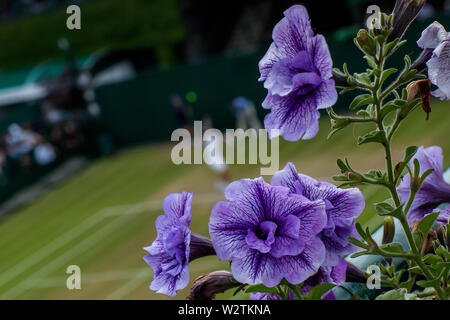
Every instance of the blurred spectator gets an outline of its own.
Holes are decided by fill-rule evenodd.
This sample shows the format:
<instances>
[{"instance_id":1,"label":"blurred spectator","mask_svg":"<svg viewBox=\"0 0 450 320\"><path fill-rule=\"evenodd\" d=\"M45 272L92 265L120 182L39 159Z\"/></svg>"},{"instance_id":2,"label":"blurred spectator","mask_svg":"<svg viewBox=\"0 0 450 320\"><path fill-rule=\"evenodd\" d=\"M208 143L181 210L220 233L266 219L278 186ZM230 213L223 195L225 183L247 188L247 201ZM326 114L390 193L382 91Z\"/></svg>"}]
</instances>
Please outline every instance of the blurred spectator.
<instances>
[{"instance_id":1,"label":"blurred spectator","mask_svg":"<svg viewBox=\"0 0 450 320\"><path fill-rule=\"evenodd\" d=\"M19 158L22 156L27 154L32 151L37 142L38 138L36 134L29 130L25 130L21 128L22 127L15 123L8 126L8 133L6 136L6 143L10 156L14 158Z\"/></svg>"},{"instance_id":2,"label":"blurred spectator","mask_svg":"<svg viewBox=\"0 0 450 320\"><path fill-rule=\"evenodd\" d=\"M215 183L215 188L222 192L223 192L231 181L231 177L228 166L225 164L225 160L223 156L223 144L219 147L218 142L215 138L204 136L203 145L204 151L209 145L214 151L210 153L208 152L204 155L208 158L204 160L209 162L208 166L214 171L218 173L220 180ZM206 114L203 118L202 123L203 127L204 134L206 130L213 128L213 124L210 115Z\"/></svg>"},{"instance_id":3,"label":"blurred spectator","mask_svg":"<svg viewBox=\"0 0 450 320\"><path fill-rule=\"evenodd\" d=\"M39 165L43 166L47 165L51 163L56 159L56 155L55 151L53 147L50 143L44 141L35 147L34 152L34 156L35 162Z\"/></svg>"},{"instance_id":4,"label":"blurred spectator","mask_svg":"<svg viewBox=\"0 0 450 320\"><path fill-rule=\"evenodd\" d=\"M236 123L236 127L246 130L246 129L251 128L258 130L262 128L261 124L257 116L255 107L252 101L244 97L240 96L233 99L231 107L237 121Z\"/></svg>"},{"instance_id":5,"label":"blurred spectator","mask_svg":"<svg viewBox=\"0 0 450 320\"><path fill-rule=\"evenodd\" d=\"M180 127L184 128L188 130L192 133L193 119L193 115L192 110L190 106L184 102L183 98L177 93L174 93L169 96L170 103L175 111L177 120Z\"/></svg>"}]
</instances>

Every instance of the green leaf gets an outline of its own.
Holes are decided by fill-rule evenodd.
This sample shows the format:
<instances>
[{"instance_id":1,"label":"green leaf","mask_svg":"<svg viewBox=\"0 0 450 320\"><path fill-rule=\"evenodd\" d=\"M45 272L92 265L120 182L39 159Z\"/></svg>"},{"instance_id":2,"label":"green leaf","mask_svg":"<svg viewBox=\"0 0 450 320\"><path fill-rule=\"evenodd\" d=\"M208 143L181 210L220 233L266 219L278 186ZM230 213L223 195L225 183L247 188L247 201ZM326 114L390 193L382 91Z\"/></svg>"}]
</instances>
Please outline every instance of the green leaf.
<instances>
[{"instance_id":1,"label":"green leaf","mask_svg":"<svg viewBox=\"0 0 450 320\"><path fill-rule=\"evenodd\" d=\"M358 108L364 105L371 104L373 103L373 99L372 95L368 94L363 94L354 98L354 99L350 105L350 110L353 110Z\"/></svg>"},{"instance_id":2,"label":"green leaf","mask_svg":"<svg viewBox=\"0 0 450 320\"><path fill-rule=\"evenodd\" d=\"M418 225L418 229L421 231L424 236L428 235L428 233L431 228L433 224L437 218L440 212L434 212L426 216L420 221Z\"/></svg>"},{"instance_id":3,"label":"green leaf","mask_svg":"<svg viewBox=\"0 0 450 320\"><path fill-rule=\"evenodd\" d=\"M386 292L378 296L375 300L405 300L405 297L408 292L407 289L403 288L399 288L401 289L394 289Z\"/></svg>"},{"instance_id":4,"label":"green leaf","mask_svg":"<svg viewBox=\"0 0 450 320\"><path fill-rule=\"evenodd\" d=\"M368 245L359 240L355 238L350 236L349 238L348 236L348 241L356 246L357 246L364 249L368 249Z\"/></svg>"},{"instance_id":5,"label":"green leaf","mask_svg":"<svg viewBox=\"0 0 450 320\"><path fill-rule=\"evenodd\" d=\"M254 285L249 287L244 291L247 293L255 293L259 292L268 293L273 293L278 294L278 290L274 287L273 288L269 288L261 284L257 284L259 285Z\"/></svg>"},{"instance_id":6,"label":"green leaf","mask_svg":"<svg viewBox=\"0 0 450 320\"><path fill-rule=\"evenodd\" d=\"M379 248L387 252L392 253L406 253L403 248L402 244L398 242L394 242L390 243L379 246Z\"/></svg>"},{"instance_id":7,"label":"green leaf","mask_svg":"<svg viewBox=\"0 0 450 320\"><path fill-rule=\"evenodd\" d=\"M438 277L437 279L429 280L421 280L416 282L417 285L424 288L433 287L439 284L440 280Z\"/></svg>"},{"instance_id":8,"label":"green leaf","mask_svg":"<svg viewBox=\"0 0 450 320\"><path fill-rule=\"evenodd\" d=\"M369 251L361 251L354 253L349 257L354 258L356 258L360 256L369 255L373 255L373 253Z\"/></svg>"},{"instance_id":9,"label":"green leaf","mask_svg":"<svg viewBox=\"0 0 450 320\"><path fill-rule=\"evenodd\" d=\"M396 208L393 207L390 202L384 201L386 202L377 203L375 204L376 210L379 216L390 216L397 217L397 218L401 215L403 207L402 205Z\"/></svg>"},{"instance_id":10,"label":"green leaf","mask_svg":"<svg viewBox=\"0 0 450 320\"><path fill-rule=\"evenodd\" d=\"M335 287L335 284L325 283L326 284L321 284L316 286L312 288L308 295L308 300L320 300L324 294L334 287Z\"/></svg>"},{"instance_id":11,"label":"green leaf","mask_svg":"<svg viewBox=\"0 0 450 320\"><path fill-rule=\"evenodd\" d=\"M357 113L357 115L367 118L370 118L370 114L365 110L359 110Z\"/></svg>"},{"instance_id":12,"label":"green leaf","mask_svg":"<svg viewBox=\"0 0 450 320\"><path fill-rule=\"evenodd\" d=\"M357 231L361 237L361 238L367 242L369 241L367 240L370 240L363 229L360 223L358 221L355 225Z\"/></svg>"},{"instance_id":13,"label":"green leaf","mask_svg":"<svg viewBox=\"0 0 450 320\"><path fill-rule=\"evenodd\" d=\"M365 54L364 59L366 59L367 62L370 67L374 69L378 67L377 66L375 60L371 57L367 55L366 56Z\"/></svg>"},{"instance_id":14,"label":"green leaf","mask_svg":"<svg viewBox=\"0 0 450 320\"><path fill-rule=\"evenodd\" d=\"M338 176L333 176L332 179L337 182L344 182L349 181L348 177L346 176L340 175L336 175Z\"/></svg>"},{"instance_id":15,"label":"green leaf","mask_svg":"<svg viewBox=\"0 0 450 320\"><path fill-rule=\"evenodd\" d=\"M424 262L431 265L436 264L440 262L443 262L443 259L441 257L434 254L428 254L424 256L423 259Z\"/></svg>"},{"instance_id":16,"label":"green leaf","mask_svg":"<svg viewBox=\"0 0 450 320\"><path fill-rule=\"evenodd\" d=\"M436 254L443 257L447 260L450 260L450 254L443 246L439 246L436 250Z\"/></svg>"},{"instance_id":17,"label":"green leaf","mask_svg":"<svg viewBox=\"0 0 450 320\"><path fill-rule=\"evenodd\" d=\"M372 82L371 81L370 77L368 73L354 73L354 75L353 75L356 80L363 83L367 85L371 85Z\"/></svg>"},{"instance_id":18,"label":"green leaf","mask_svg":"<svg viewBox=\"0 0 450 320\"><path fill-rule=\"evenodd\" d=\"M357 145L358 144L359 145L367 143L377 142L378 143L385 144L386 142L386 138L384 132L376 130L375 130L363 136L358 137Z\"/></svg>"},{"instance_id":19,"label":"green leaf","mask_svg":"<svg viewBox=\"0 0 450 320\"><path fill-rule=\"evenodd\" d=\"M247 286L247 284L243 284L241 285L237 288L233 294L233 296L235 296L240 292L244 290Z\"/></svg>"},{"instance_id":20,"label":"green leaf","mask_svg":"<svg viewBox=\"0 0 450 320\"><path fill-rule=\"evenodd\" d=\"M383 71L380 79L381 83L385 83L383 82L391 75L397 72L399 70L395 68L390 68L388 69L387 69Z\"/></svg>"},{"instance_id":21,"label":"green leaf","mask_svg":"<svg viewBox=\"0 0 450 320\"><path fill-rule=\"evenodd\" d=\"M402 107L398 105L393 102L387 104L381 109L380 114L380 118L383 119L390 113L396 110Z\"/></svg>"},{"instance_id":22,"label":"green leaf","mask_svg":"<svg viewBox=\"0 0 450 320\"><path fill-rule=\"evenodd\" d=\"M345 164L343 160L339 159L338 158L337 163L338 167L344 172L348 172L349 170L349 169L346 164Z\"/></svg>"}]
</instances>

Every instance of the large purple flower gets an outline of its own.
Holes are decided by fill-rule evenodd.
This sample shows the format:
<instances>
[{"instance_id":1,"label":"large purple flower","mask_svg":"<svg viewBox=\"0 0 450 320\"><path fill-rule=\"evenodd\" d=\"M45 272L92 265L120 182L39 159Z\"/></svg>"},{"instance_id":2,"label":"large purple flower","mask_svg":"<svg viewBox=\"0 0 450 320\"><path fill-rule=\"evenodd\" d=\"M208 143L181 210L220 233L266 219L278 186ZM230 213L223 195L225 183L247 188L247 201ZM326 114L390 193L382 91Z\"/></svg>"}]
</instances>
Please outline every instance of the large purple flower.
<instances>
[{"instance_id":1,"label":"large purple flower","mask_svg":"<svg viewBox=\"0 0 450 320\"><path fill-rule=\"evenodd\" d=\"M435 21L423 31L421 37L417 42L419 46L425 50L433 50L431 57L427 62L428 70L428 76L432 83L439 88L431 93L441 100L450 100L450 32L447 32L442 25Z\"/></svg>"},{"instance_id":2,"label":"large purple flower","mask_svg":"<svg viewBox=\"0 0 450 320\"><path fill-rule=\"evenodd\" d=\"M172 297L176 295L176 291L185 288L189 281L189 274L188 265L190 261L203 256L214 254L213 248L209 239L193 234L189 228L191 217L191 209L193 193L184 192L182 193L173 193L168 195L163 202L163 209L165 214L158 217L155 224L157 229L157 236L152 245L144 248L149 254L144 257L145 262L151 266L154 272L154 278L149 288L160 293L165 294Z\"/></svg>"},{"instance_id":3,"label":"large purple flower","mask_svg":"<svg viewBox=\"0 0 450 320\"><path fill-rule=\"evenodd\" d=\"M295 167L292 163L288 163L283 170L278 171L272 178L271 183L273 185L288 187L292 193L295 193L305 197L311 201L322 200L326 203L327 224L319 235L326 247L326 257L323 266L336 266L339 262L339 256L352 253L358 249L348 241L348 236L358 237L355 227L355 220L362 212L365 206L364 198L358 188L346 189L340 189L332 184L325 182L320 182L308 176L298 173Z\"/></svg>"},{"instance_id":4,"label":"large purple flower","mask_svg":"<svg viewBox=\"0 0 450 320\"><path fill-rule=\"evenodd\" d=\"M260 75L259 81L264 81L264 87L268 90L268 94L262 105L265 109L272 109L265 119L265 127L271 135L270 129L278 129L281 136L285 139L291 141L314 138L318 131L318 121L320 114L318 110L329 107L336 103L337 95L334 81L332 77L332 61L325 38L321 35L314 35L306 9L300 5L294 5L284 12L284 17L274 28L272 36L273 42L265 55L259 63Z\"/></svg>"},{"instance_id":5,"label":"large purple flower","mask_svg":"<svg viewBox=\"0 0 450 320\"><path fill-rule=\"evenodd\" d=\"M336 266L332 267L320 267L316 274L305 280L301 288L301 296L307 296L313 287L322 284L334 284L338 286L342 285L346 280L347 263L344 258L339 258L339 262ZM278 294L272 293L265 293L257 292L259 293L250 294L250 299L255 300L281 300L281 298ZM334 294L332 290L330 290L323 296L322 300L336 300L336 296ZM296 295L292 292L289 292L286 297L287 300L295 299Z\"/></svg>"},{"instance_id":6,"label":"large purple flower","mask_svg":"<svg viewBox=\"0 0 450 320\"><path fill-rule=\"evenodd\" d=\"M261 177L257 179L244 179L231 183L224 192L228 201L222 201L217 203L212 210L209 227L213 244L219 258L223 260L232 259L231 268L234 278L241 283L254 284L263 284L269 287L277 286L283 278L293 284L299 284L317 272L325 257L325 248L318 235L326 224L325 203L321 200L311 201L301 196L291 193L288 188L268 185Z\"/></svg>"},{"instance_id":7,"label":"large purple flower","mask_svg":"<svg viewBox=\"0 0 450 320\"><path fill-rule=\"evenodd\" d=\"M407 216L408 222L411 225L416 219L420 220L426 215L430 213L441 204L446 202L450 202L450 185L446 183L443 177L443 159L442 148L435 146L433 146L428 148L420 147L414 157L410 162L410 166L413 166L414 159L418 159L420 166L420 174L429 169L435 169L425 180L418 192ZM410 194L410 175L406 174L403 178L397 190L401 197L401 201L406 203Z\"/></svg>"},{"instance_id":8,"label":"large purple flower","mask_svg":"<svg viewBox=\"0 0 450 320\"><path fill-rule=\"evenodd\" d=\"M340 257L337 265L330 267L323 266L319 268L318 272L314 275L306 280L303 285L301 289L301 293L304 297L309 293L312 288L318 285L327 283L330 284L335 284L336 286L340 286L345 282L346 278L347 263L344 258ZM326 296L326 300L331 300L335 299L334 293L330 290Z\"/></svg>"}]
</instances>

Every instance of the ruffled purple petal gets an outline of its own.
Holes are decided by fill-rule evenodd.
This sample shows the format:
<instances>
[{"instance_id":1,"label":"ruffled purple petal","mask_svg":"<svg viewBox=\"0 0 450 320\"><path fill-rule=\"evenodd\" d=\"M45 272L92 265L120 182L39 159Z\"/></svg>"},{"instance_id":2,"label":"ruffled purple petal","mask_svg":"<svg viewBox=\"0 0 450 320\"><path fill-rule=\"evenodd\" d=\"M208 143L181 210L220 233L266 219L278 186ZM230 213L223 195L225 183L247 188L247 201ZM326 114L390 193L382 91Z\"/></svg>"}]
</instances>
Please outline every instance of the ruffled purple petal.
<instances>
[{"instance_id":1,"label":"ruffled purple petal","mask_svg":"<svg viewBox=\"0 0 450 320\"><path fill-rule=\"evenodd\" d=\"M432 83L438 87L438 89L432 92L433 95L441 100L450 100L450 37L445 41L444 41L433 51L433 55L431 59L427 62L428 70L428 76Z\"/></svg>"},{"instance_id":2,"label":"ruffled purple petal","mask_svg":"<svg viewBox=\"0 0 450 320\"><path fill-rule=\"evenodd\" d=\"M444 27L439 23L435 21L423 31L420 38L417 42L418 46L424 49L434 49L443 41L448 37L448 34Z\"/></svg>"},{"instance_id":3,"label":"ruffled purple petal","mask_svg":"<svg viewBox=\"0 0 450 320\"><path fill-rule=\"evenodd\" d=\"M266 129L269 130L269 135L271 129L278 129L281 136L288 141L297 141L300 139L308 140L314 138L317 134L319 127L318 119L320 118L320 114L317 108L317 102L314 95L298 96L294 94L291 94L285 97L275 96L271 96L270 100L272 104L270 107L271 111L264 119L264 124Z\"/></svg>"},{"instance_id":4,"label":"ruffled purple petal","mask_svg":"<svg viewBox=\"0 0 450 320\"><path fill-rule=\"evenodd\" d=\"M408 222L410 225L416 220L421 220L425 215L430 213L442 203L450 202L450 185L446 183L443 177L443 159L442 148L435 146L427 148L422 147L421 146L410 163L412 167L414 159L418 159L420 166L420 174L422 174L429 169L433 169L434 170L425 180L418 192L407 216ZM410 177L408 173L402 180L397 190L401 198L402 203L408 200L410 192Z\"/></svg>"},{"instance_id":5,"label":"ruffled purple petal","mask_svg":"<svg viewBox=\"0 0 450 320\"><path fill-rule=\"evenodd\" d=\"M191 215L191 209L192 203L193 193L187 192L183 192L181 193L174 193L170 194L164 199L163 204L163 209L166 215L178 220L186 225L190 225Z\"/></svg>"}]
</instances>

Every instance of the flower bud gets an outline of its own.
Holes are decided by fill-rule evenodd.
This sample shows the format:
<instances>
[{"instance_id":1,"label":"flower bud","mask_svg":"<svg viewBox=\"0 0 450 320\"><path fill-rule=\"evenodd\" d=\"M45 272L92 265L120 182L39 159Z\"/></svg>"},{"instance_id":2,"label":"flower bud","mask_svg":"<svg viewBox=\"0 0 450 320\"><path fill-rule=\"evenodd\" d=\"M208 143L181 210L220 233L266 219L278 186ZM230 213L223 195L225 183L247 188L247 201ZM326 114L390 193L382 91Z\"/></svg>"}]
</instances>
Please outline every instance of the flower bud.
<instances>
[{"instance_id":1,"label":"flower bud","mask_svg":"<svg viewBox=\"0 0 450 320\"><path fill-rule=\"evenodd\" d=\"M433 53L433 49L429 48L425 48L420 55L412 64L410 68L411 69L416 69L419 73L427 68L427 64L426 64L430 59L431 58Z\"/></svg>"},{"instance_id":2,"label":"flower bud","mask_svg":"<svg viewBox=\"0 0 450 320\"><path fill-rule=\"evenodd\" d=\"M192 233L191 236L190 247L189 262L199 258L212 255L216 255L216 253L212 245L212 244L211 240L202 236Z\"/></svg>"},{"instance_id":3,"label":"flower bud","mask_svg":"<svg viewBox=\"0 0 450 320\"><path fill-rule=\"evenodd\" d=\"M351 122L349 119L343 118L341 119L331 119L331 128L334 129L342 129L348 126Z\"/></svg>"},{"instance_id":4,"label":"flower bud","mask_svg":"<svg viewBox=\"0 0 450 320\"><path fill-rule=\"evenodd\" d=\"M384 222L383 233L382 244L387 244L392 242L395 234L395 226L393 218L390 216L388 216L384 218Z\"/></svg>"},{"instance_id":5,"label":"flower bud","mask_svg":"<svg viewBox=\"0 0 450 320\"><path fill-rule=\"evenodd\" d=\"M202 275L195 280L191 289L191 294L186 298L189 300L213 300L216 294L224 292L229 289L231 289L240 286L241 284L233 280L232 274L227 271L215 271L206 275Z\"/></svg>"},{"instance_id":6,"label":"flower bud","mask_svg":"<svg viewBox=\"0 0 450 320\"><path fill-rule=\"evenodd\" d=\"M397 0L392 15L393 13L394 18L393 23L393 30L389 36L388 39L389 42L397 38L401 38L411 23L416 17L422 8L425 4L426 0Z\"/></svg>"},{"instance_id":7,"label":"flower bud","mask_svg":"<svg viewBox=\"0 0 450 320\"><path fill-rule=\"evenodd\" d=\"M374 41L369 35L367 31L363 29L361 29L358 33L356 38L355 39L358 45L362 50L362 51L370 56L375 56L376 54L376 45Z\"/></svg>"},{"instance_id":8,"label":"flower bud","mask_svg":"<svg viewBox=\"0 0 450 320\"><path fill-rule=\"evenodd\" d=\"M346 276L346 280L344 281L351 282L362 283L366 283L366 278L363 272L353 264L347 261Z\"/></svg>"},{"instance_id":9,"label":"flower bud","mask_svg":"<svg viewBox=\"0 0 450 320\"><path fill-rule=\"evenodd\" d=\"M332 72L333 78L335 82L335 86L338 87L343 87L341 88L349 87L347 80L347 76L343 73L333 70Z\"/></svg>"}]
</instances>

